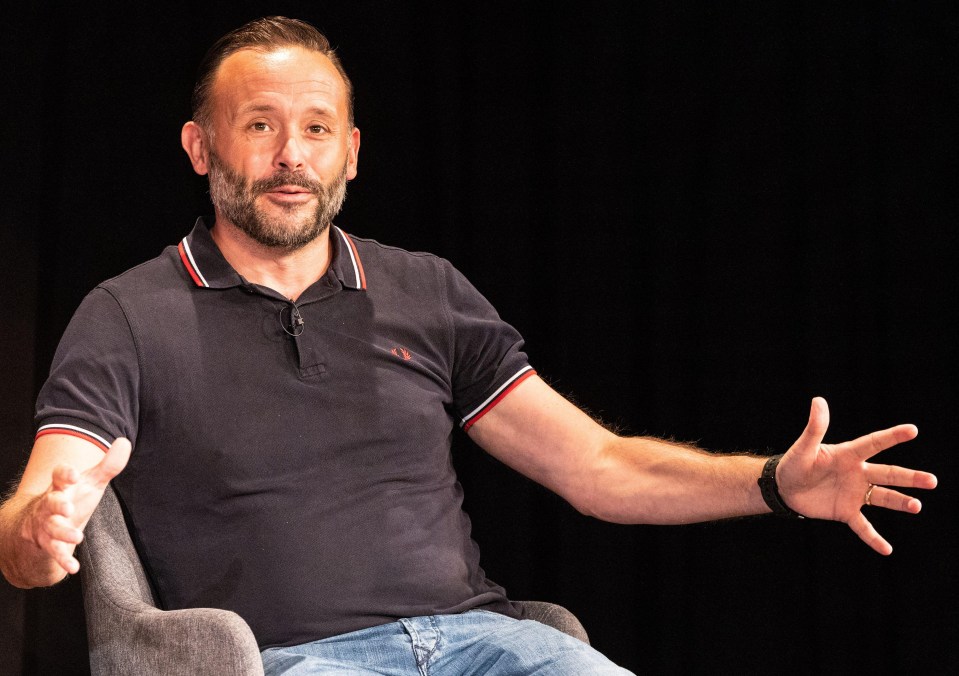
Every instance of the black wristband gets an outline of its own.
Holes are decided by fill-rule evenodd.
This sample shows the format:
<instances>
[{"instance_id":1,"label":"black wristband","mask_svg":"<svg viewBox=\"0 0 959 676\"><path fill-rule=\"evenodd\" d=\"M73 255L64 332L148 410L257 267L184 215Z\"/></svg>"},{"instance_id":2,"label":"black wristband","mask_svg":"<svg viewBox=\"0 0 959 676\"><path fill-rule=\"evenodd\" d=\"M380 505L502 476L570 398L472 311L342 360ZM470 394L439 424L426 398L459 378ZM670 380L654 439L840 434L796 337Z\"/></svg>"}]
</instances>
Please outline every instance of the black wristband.
<instances>
[{"instance_id":1,"label":"black wristband","mask_svg":"<svg viewBox=\"0 0 959 676\"><path fill-rule=\"evenodd\" d=\"M780 495L776 479L776 469L784 454L769 457L765 464L758 482L763 499L775 515L788 518L801 519L806 518L788 507Z\"/></svg>"}]
</instances>

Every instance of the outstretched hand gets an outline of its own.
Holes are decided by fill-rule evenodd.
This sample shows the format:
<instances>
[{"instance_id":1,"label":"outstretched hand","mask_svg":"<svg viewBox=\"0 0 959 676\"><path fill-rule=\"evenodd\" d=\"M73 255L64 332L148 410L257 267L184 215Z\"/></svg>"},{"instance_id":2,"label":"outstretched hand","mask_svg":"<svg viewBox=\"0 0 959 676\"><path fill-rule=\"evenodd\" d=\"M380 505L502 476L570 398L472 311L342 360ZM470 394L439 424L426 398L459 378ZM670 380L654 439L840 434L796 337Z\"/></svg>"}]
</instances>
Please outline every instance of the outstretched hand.
<instances>
[{"instance_id":1,"label":"outstretched hand","mask_svg":"<svg viewBox=\"0 0 959 676\"><path fill-rule=\"evenodd\" d=\"M83 539L82 531L99 503L108 483L125 468L131 452L131 444L126 438L117 438L99 463L81 473L69 465L60 465L53 470L51 484L45 493L37 497L27 518L23 524L23 536L32 541L70 575L79 571L79 563L73 555L75 548Z\"/></svg>"},{"instance_id":2,"label":"outstretched hand","mask_svg":"<svg viewBox=\"0 0 959 676\"><path fill-rule=\"evenodd\" d=\"M781 495L789 507L804 516L845 522L867 544L880 554L891 555L892 547L875 529L862 512L864 504L916 514L921 510L921 501L889 487L931 489L937 486L937 478L930 473L889 465L866 462L880 452L917 436L919 430L913 425L900 425L835 445L822 443L829 423L829 411L825 400L817 397L812 402L809 420L804 432L784 456L777 469L777 481Z\"/></svg>"}]
</instances>

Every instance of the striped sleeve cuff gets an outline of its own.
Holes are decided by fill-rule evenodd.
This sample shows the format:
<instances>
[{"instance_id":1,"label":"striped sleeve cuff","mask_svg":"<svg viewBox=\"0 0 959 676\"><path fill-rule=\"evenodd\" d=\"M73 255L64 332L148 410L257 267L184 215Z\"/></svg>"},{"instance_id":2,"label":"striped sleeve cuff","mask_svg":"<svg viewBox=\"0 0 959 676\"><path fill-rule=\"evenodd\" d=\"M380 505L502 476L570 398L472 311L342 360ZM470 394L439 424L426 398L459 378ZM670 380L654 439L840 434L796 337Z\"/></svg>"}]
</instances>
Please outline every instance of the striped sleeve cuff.
<instances>
[{"instance_id":1,"label":"striped sleeve cuff","mask_svg":"<svg viewBox=\"0 0 959 676\"><path fill-rule=\"evenodd\" d=\"M521 369L499 387L484 401L469 413L462 418L460 425L464 431L468 430L472 425L490 411L520 383L527 378L537 373L531 366L527 365Z\"/></svg>"},{"instance_id":2,"label":"striped sleeve cuff","mask_svg":"<svg viewBox=\"0 0 959 676\"><path fill-rule=\"evenodd\" d=\"M60 434L77 437L93 443L105 451L108 450L112 442L105 436L103 432L90 425L83 426L61 422L53 422L39 426L35 439L52 434Z\"/></svg>"}]
</instances>

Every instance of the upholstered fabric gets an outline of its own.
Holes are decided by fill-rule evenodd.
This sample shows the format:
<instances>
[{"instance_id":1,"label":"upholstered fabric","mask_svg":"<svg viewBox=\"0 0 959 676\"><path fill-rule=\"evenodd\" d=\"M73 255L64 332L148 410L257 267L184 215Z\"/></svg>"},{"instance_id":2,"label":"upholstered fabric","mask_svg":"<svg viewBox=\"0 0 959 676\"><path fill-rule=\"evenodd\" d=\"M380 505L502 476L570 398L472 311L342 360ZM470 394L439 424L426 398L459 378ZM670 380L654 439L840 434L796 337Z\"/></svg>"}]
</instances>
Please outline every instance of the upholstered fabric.
<instances>
[{"instance_id":1,"label":"upholstered fabric","mask_svg":"<svg viewBox=\"0 0 959 676\"><path fill-rule=\"evenodd\" d=\"M85 531L85 539L79 550L90 655L91 672L95 675L143 674L192 675L198 674L263 675L263 670L258 647L249 626L234 612L209 608L169 611L158 610L147 580L128 533L118 501L109 487Z\"/></svg>"},{"instance_id":2,"label":"upholstered fabric","mask_svg":"<svg viewBox=\"0 0 959 676\"><path fill-rule=\"evenodd\" d=\"M118 499L109 486L86 529L84 542L78 549L81 570L92 674L96 676L125 674L204 675L263 675L263 669L258 646L251 630L239 615L230 611L209 608L169 611L157 610L151 587L130 538ZM547 602L517 602L523 618L539 621L588 643L587 633L574 615L563 607Z\"/></svg>"},{"instance_id":3,"label":"upholstered fabric","mask_svg":"<svg viewBox=\"0 0 959 676\"><path fill-rule=\"evenodd\" d=\"M522 618L538 621L561 631L588 644L589 640L584 627L572 612L561 606L552 603L533 601L521 601L516 603L521 607Z\"/></svg>"}]
</instances>

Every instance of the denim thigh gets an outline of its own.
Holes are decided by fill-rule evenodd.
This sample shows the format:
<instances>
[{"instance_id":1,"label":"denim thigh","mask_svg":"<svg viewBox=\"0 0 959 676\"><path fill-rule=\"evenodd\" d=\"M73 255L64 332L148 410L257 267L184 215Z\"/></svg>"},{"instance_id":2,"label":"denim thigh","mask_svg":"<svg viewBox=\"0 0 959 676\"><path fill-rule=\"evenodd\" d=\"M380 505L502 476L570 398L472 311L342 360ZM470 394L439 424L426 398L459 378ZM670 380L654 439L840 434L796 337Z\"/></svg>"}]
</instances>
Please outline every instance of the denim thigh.
<instances>
[{"instance_id":1,"label":"denim thigh","mask_svg":"<svg viewBox=\"0 0 959 676\"><path fill-rule=\"evenodd\" d=\"M395 676L477 676L576 675L622 675L631 673L614 664L590 646L555 629L531 620L517 620L492 612L477 610L461 614L411 618L297 646L265 649L262 654L266 675L345 674Z\"/></svg>"}]
</instances>

